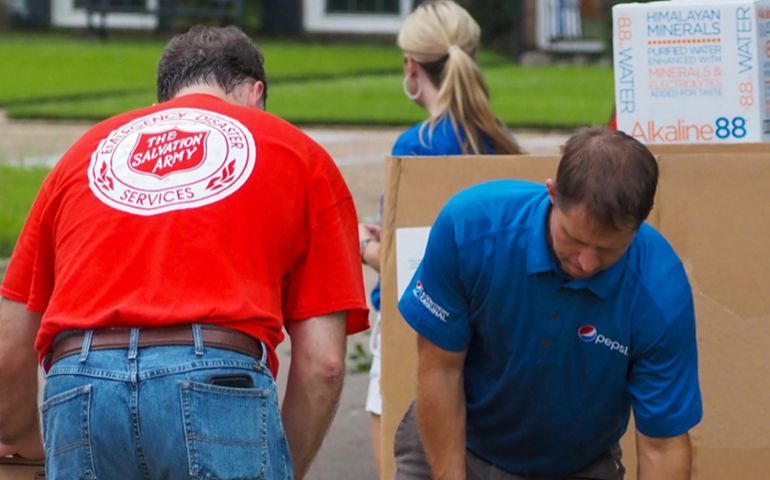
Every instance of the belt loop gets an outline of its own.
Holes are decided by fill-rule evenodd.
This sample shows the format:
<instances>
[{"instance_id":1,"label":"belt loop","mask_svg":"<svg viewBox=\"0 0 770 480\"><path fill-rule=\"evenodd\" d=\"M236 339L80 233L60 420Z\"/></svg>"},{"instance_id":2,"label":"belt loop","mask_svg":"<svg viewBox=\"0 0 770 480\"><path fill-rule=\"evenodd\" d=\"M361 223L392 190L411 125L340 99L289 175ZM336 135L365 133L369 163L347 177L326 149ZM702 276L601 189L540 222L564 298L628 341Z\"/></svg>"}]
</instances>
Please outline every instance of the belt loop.
<instances>
[{"instance_id":1,"label":"belt loop","mask_svg":"<svg viewBox=\"0 0 770 480\"><path fill-rule=\"evenodd\" d=\"M140 329L138 328L131 328L130 333L129 345L128 356L128 360L135 360L137 357L138 345Z\"/></svg>"},{"instance_id":2,"label":"belt loop","mask_svg":"<svg viewBox=\"0 0 770 480\"><path fill-rule=\"evenodd\" d=\"M42 369L44 376L47 377L47 373L50 369L52 365L51 364L52 359L53 355L52 356L52 351L48 351L45 355L40 365Z\"/></svg>"},{"instance_id":3,"label":"belt loop","mask_svg":"<svg viewBox=\"0 0 770 480\"><path fill-rule=\"evenodd\" d=\"M85 331L84 337L82 345L81 352L79 359L79 363L85 363L87 359L90 349L94 332L93 328Z\"/></svg>"},{"instance_id":4,"label":"belt loop","mask_svg":"<svg viewBox=\"0 0 770 480\"><path fill-rule=\"evenodd\" d=\"M259 343L261 347L261 353L260 364L266 366L267 364L267 349L266 345L262 340L258 340Z\"/></svg>"},{"instance_id":5,"label":"belt loop","mask_svg":"<svg viewBox=\"0 0 770 480\"><path fill-rule=\"evenodd\" d=\"M204 352L203 348L203 344L201 326L199 323L193 323L192 327L194 346L195 356L203 356Z\"/></svg>"}]
</instances>

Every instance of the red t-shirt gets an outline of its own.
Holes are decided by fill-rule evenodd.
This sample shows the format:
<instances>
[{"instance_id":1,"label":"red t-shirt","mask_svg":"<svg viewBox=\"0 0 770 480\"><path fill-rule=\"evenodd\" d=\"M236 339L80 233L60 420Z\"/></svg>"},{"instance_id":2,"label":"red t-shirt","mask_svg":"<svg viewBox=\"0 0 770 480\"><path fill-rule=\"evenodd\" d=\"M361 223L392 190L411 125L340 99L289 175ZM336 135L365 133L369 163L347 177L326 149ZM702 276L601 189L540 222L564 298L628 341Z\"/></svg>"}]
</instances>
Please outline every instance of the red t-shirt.
<instances>
[{"instance_id":1,"label":"red t-shirt","mask_svg":"<svg viewBox=\"0 0 770 480\"><path fill-rule=\"evenodd\" d=\"M188 95L168 102L115 117L94 126L67 152L46 179L31 210L12 257L0 293L4 297L27 304L30 310L44 313L35 346L43 358L57 334L65 330L102 327L149 327L193 322L210 323L242 331L267 343L272 372L278 369L275 347L283 340L283 323L346 310L348 335L369 327L358 247L357 218L351 195L331 157L300 130L265 112L236 106L210 95Z\"/></svg>"}]
</instances>

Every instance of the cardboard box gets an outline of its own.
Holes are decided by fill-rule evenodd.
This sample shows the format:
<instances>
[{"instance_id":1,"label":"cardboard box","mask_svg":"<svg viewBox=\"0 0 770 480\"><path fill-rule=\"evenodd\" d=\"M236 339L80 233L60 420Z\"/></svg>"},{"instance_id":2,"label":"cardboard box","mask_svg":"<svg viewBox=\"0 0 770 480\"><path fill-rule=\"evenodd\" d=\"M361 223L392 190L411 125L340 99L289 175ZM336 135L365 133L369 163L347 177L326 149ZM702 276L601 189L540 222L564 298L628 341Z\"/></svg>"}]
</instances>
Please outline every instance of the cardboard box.
<instances>
[{"instance_id":1,"label":"cardboard box","mask_svg":"<svg viewBox=\"0 0 770 480\"><path fill-rule=\"evenodd\" d=\"M44 465L42 461L33 461L17 458L0 458L0 480L45 480Z\"/></svg>"},{"instance_id":2,"label":"cardboard box","mask_svg":"<svg viewBox=\"0 0 770 480\"><path fill-rule=\"evenodd\" d=\"M770 386L765 379L770 378L770 295L765 295L770 256L765 254L770 236L770 217L762 210L770 200L766 185L770 184L770 158L768 145L737 146L734 152L725 146L709 152L696 145L690 153L684 145L658 153L661 175L655 210L648 221L667 237L685 264L693 289L696 313L701 387L704 405L704 420L692 430L695 480L766 480L770 466ZM485 180L500 178L520 178L542 182L555 174L558 157L497 156L493 157L392 158L387 161L382 250L382 385L383 397L381 478L393 478L393 442L395 430L414 394L416 381L416 341L414 333L397 311L396 230L431 225L442 206L455 192ZM628 480L636 479L635 433L632 424L622 442Z\"/></svg>"},{"instance_id":3,"label":"cardboard box","mask_svg":"<svg viewBox=\"0 0 770 480\"><path fill-rule=\"evenodd\" d=\"M618 128L647 144L759 142L770 140L770 0L689 0L636 4L620 4L613 7L613 41L616 107Z\"/></svg>"}]
</instances>

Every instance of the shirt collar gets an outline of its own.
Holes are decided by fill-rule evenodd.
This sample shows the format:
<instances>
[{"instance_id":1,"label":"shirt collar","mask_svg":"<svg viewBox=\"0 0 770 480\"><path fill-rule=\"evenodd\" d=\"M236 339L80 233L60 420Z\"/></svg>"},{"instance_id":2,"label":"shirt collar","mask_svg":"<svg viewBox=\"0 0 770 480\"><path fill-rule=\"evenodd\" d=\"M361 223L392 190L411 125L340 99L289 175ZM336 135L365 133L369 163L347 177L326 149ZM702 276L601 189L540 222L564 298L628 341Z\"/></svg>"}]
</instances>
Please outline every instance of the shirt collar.
<instances>
[{"instance_id":1,"label":"shirt collar","mask_svg":"<svg viewBox=\"0 0 770 480\"><path fill-rule=\"evenodd\" d=\"M587 288L602 299L606 299L617 286L620 281L622 275L627 261L627 251L623 256L610 267L591 277L586 279L574 280L568 280L564 285L565 287L575 289Z\"/></svg>"},{"instance_id":2,"label":"shirt collar","mask_svg":"<svg viewBox=\"0 0 770 480\"><path fill-rule=\"evenodd\" d=\"M557 265L549 244L546 226L551 205L549 196L545 192L535 209L530 219L529 232L530 230L527 252L527 273L532 274L541 273L552 270L556 270Z\"/></svg>"},{"instance_id":3,"label":"shirt collar","mask_svg":"<svg viewBox=\"0 0 770 480\"><path fill-rule=\"evenodd\" d=\"M550 197L546 194L536 207L531 218L530 230L527 252L527 273L531 275L547 272L551 272L564 280L563 287L577 290L586 288L602 299L606 299L619 282L627 261L628 251L609 268L589 278L576 280L569 279L559 266L548 241L547 228L548 215L551 207Z\"/></svg>"}]
</instances>

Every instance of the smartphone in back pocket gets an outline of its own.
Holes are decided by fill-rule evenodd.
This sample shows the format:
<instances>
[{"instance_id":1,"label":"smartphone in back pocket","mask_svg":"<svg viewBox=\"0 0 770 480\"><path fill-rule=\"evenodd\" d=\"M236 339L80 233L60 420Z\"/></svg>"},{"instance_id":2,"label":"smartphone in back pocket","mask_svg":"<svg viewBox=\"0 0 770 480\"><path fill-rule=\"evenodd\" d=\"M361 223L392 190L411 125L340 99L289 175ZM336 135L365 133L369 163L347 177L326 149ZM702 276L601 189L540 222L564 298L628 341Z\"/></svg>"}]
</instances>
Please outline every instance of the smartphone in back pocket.
<instances>
[{"instance_id":1,"label":"smartphone in back pocket","mask_svg":"<svg viewBox=\"0 0 770 480\"><path fill-rule=\"evenodd\" d=\"M224 376L216 376L209 379L208 384L236 388L253 388L253 382L250 376L244 375L228 375Z\"/></svg>"}]
</instances>

